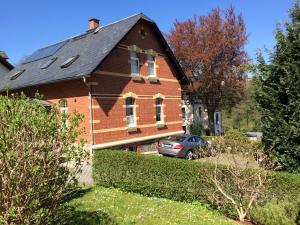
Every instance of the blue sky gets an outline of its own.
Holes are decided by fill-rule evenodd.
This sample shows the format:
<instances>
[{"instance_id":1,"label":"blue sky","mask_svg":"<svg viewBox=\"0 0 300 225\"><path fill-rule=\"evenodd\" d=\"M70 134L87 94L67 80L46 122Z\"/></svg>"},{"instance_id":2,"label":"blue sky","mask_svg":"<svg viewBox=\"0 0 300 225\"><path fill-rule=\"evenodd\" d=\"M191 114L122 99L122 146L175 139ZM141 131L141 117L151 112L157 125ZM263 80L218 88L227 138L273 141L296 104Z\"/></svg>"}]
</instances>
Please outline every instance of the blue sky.
<instances>
[{"instance_id":1,"label":"blue sky","mask_svg":"<svg viewBox=\"0 0 300 225\"><path fill-rule=\"evenodd\" d=\"M293 0L183 0L155 0L147 1L129 0L125 1L109 0L105 1L101 0L27 0L10 0L1 2L0 25L0 50L4 50L8 53L11 62L15 64L23 57L30 54L38 48L51 44L70 37L82 32L88 28L88 19L94 17L100 19L102 25L107 24L139 12L143 12L157 23L160 29L164 32L168 32L173 25L174 19L185 20L196 15L205 15L212 9L216 7L224 8L228 8L231 2L235 6L236 12L243 14L249 36L249 40L246 49L251 57L255 56L256 49L269 48L274 45L274 37L273 33L277 23L282 22L288 19L288 10L293 4Z\"/></svg>"}]
</instances>

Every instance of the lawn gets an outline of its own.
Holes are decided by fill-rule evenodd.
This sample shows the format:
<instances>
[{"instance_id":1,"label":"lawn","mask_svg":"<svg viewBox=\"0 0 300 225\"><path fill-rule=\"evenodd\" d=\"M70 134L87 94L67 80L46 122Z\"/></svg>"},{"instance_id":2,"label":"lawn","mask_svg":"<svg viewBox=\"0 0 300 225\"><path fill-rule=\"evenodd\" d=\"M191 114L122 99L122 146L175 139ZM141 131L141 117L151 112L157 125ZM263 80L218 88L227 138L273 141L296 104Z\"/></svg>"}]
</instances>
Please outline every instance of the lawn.
<instances>
[{"instance_id":1,"label":"lawn","mask_svg":"<svg viewBox=\"0 0 300 225\"><path fill-rule=\"evenodd\" d=\"M197 224L201 225L218 224L237 224L236 222L232 221L203 205L199 203L191 203L179 202L160 198L146 197L136 194L128 193L117 189L98 187L89 190L80 197L73 199L68 203L68 207L72 207L74 215L71 216L73 221L68 221L73 224L88 224L92 225L101 224L124 224L149 225L158 224L156 225L173 224L190 225ZM66 221L70 219L65 218Z\"/></svg>"}]
</instances>

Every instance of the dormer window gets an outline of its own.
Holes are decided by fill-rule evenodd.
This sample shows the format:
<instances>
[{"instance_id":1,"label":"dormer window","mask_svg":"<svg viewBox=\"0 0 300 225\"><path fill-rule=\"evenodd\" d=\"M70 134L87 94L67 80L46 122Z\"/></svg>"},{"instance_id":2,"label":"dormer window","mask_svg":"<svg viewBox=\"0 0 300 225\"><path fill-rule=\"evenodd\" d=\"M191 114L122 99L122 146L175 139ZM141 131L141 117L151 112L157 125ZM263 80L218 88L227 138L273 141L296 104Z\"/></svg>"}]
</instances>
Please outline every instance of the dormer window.
<instances>
[{"instance_id":1,"label":"dormer window","mask_svg":"<svg viewBox=\"0 0 300 225\"><path fill-rule=\"evenodd\" d=\"M61 68L67 68L68 67L73 63L79 58L79 55L75 55L77 56L74 56L68 59L64 62L61 64Z\"/></svg>"},{"instance_id":2,"label":"dormer window","mask_svg":"<svg viewBox=\"0 0 300 225\"><path fill-rule=\"evenodd\" d=\"M140 76L139 60L137 52L133 51L130 51L130 55L131 71L131 76L134 78L139 78Z\"/></svg>"},{"instance_id":3,"label":"dormer window","mask_svg":"<svg viewBox=\"0 0 300 225\"><path fill-rule=\"evenodd\" d=\"M53 57L55 58L52 58L45 63L40 66L41 69L45 69L49 67L55 60L56 62L57 57Z\"/></svg>"},{"instance_id":4,"label":"dormer window","mask_svg":"<svg viewBox=\"0 0 300 225\"><path fill-rule=\"evenodd\" d=\"M21 70L20 70L16 72L10 76L10 80L14 80L18 78L21 74L25 72L25 69Z\"/></svg>"}]
</instances>

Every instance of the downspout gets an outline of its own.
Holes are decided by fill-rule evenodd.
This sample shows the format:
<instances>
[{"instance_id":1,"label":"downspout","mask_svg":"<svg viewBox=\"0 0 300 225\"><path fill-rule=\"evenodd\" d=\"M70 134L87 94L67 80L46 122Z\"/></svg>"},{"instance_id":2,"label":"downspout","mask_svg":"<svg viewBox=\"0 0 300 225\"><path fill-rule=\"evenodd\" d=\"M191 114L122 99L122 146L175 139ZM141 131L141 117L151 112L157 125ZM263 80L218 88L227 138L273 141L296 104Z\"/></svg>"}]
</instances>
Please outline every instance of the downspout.
<instances>
[{"instance_id":1,"label":"downspout","mask_svg":"<svg viewBox=\"0 0 300 225\"><path fill-rule=\"evenodd\" d=\"M92 144L91 149L94 144L93 126L93 117L92 102L92 97L91 88L87 83L86 78L87 77L83 76L83 81L87 88L88 88L89 97L89 101L90 117L90 130L91 146Z\"/></svg>"}]
</instances>

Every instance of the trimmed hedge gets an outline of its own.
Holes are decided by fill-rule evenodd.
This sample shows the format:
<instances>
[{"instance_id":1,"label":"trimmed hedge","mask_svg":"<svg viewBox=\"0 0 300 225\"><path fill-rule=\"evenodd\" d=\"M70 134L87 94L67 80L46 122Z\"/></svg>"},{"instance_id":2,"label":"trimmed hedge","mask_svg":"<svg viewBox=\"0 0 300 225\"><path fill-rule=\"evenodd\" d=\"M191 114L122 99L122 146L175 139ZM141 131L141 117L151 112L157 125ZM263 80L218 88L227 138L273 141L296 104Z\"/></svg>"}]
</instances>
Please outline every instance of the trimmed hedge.
<instances>
[{"instance_id":1,"label":"trimmed hedge","mask_svg":"<svg viewBox=\"0 0 300 225\"><path fill-rule=\"evenodd\" d=\"M183 201L199 201L203 203L211 203L207 195L207 190L213 190L214 186L207 180L206 174L214 169L214 165L207 163L201 163L193 161L182 160L168 157L161 157L150 155L142 155L131 152L112 150L101 150L95 152L93 166L93 176L95 184L106 187L113 187L120 188L127 191L139 193L143 195L160 197ZM294 174L276 172L268 187L268 199L277 198L278 200L282 199L294 201L299 198L300 190L300 175ZM232 212L229 208L224 212L232 215Z\"/></svg>"},{"instance_id":2,"label":"trimmed hedge","mask_svg":"<svg viewBox=\"0 0 300 225\"><path fill-rule=\"evenodd\" d=\"M300 216L299 212L300 202L298 204L294 201L286 200L282 200L278 201L277 199L273 199L269 201L265 204L265 205L254 208L251 212L251 216L254 221L259 224L274 225L289 225L300 224Z\"/></svg>"},{"instance_id":3,"label":"trimmed hedge","mask_svg":"<svg viewBox=\"0 0 300 225\"><path fill-rule=\"evenodd\" d=\"M185 160L178 160L167 157L161 157L150 155L143 155L132 152L113 150L103 150L94 152L93 173L94 182L98 185L106 187L114 187L123 189L129 191L136 192L148 196L153 196L167 198L176 200L187 201L200 200L205 199L203 191L210 187L208 183L202 177L198 175L199 171L199 164L190 162Z\"/></svg>"}]
</instances>

